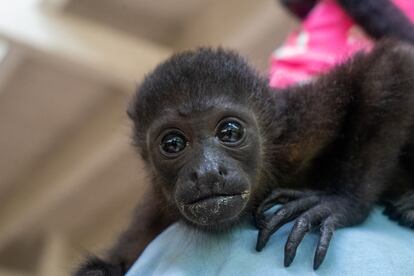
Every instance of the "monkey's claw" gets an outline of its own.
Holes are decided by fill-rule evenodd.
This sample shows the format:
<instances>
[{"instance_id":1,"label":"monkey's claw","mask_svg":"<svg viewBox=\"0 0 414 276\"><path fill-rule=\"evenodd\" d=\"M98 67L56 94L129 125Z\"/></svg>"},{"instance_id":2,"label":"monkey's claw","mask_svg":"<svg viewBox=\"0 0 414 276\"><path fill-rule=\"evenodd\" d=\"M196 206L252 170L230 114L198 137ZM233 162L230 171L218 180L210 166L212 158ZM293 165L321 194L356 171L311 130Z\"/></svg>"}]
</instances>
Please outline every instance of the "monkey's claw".
<instances>
[{"instance_id":1,"label":"monkey's claw","mask_svg":"<svg viewBox=\"0 0 414 276\"><path fill-rule=\"evenodd\" d=\"M259 230L256 248L257 251L261 251L269 240L272 234L276 232L280 227L289 222L295 220L295 222L290 233L285 246L285 253L284 264L286 267L291 264L296 254L296 251L305 234L312 230L318 229L320 234L314 257L314 269L318 268L324 260L334 231L338 226L348 220L348 207L352 205L351 200L344 197L323 192L311 191L298 191L282 189L273 192L269 197L265 199L257 209L255 214L256 224L260 230ZM264 212L278 204L284 204L273 214L266 218Z\"/></svg>"}]
</instances>

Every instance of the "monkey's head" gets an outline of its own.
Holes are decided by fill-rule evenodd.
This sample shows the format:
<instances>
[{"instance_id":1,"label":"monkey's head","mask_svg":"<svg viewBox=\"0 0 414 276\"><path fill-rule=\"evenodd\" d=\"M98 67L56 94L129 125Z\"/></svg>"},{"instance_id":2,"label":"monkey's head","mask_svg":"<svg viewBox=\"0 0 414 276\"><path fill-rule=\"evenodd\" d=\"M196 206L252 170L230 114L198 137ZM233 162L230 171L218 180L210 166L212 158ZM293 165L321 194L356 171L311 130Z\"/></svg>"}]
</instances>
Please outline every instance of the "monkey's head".
<instances>
[{"instance_id":1,"label":"monkey's head","mask_svg":"<svg viewBox=\"0 0 414 276\"><path fill-rule=\"evenodd\" d=\"M195 51L190 51L175 55L160 65L146 77L130 105L128 113L134 124L134 140L154 180L154 185L161 189L166 200L181 213L185 220L202 228L217 229L237 221L248 209L260 180L264 160L263 151L264 141L262 132L265 124L266 88L266 81L260 78L257 73L248 66L244 60L234 53L220 49L216 50L203 48Z\"/></svg>"}]
</instances>

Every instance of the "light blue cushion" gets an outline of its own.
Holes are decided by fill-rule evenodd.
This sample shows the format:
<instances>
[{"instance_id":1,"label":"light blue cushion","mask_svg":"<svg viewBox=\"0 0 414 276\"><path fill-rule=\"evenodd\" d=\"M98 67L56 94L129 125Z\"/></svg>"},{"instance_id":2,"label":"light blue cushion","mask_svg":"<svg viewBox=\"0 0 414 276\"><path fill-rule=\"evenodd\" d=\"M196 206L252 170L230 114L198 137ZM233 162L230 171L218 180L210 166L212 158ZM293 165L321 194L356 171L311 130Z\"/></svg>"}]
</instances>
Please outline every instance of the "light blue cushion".
<instances>
[{"instance_id":1,"label":"light blue cushion","mask_svg":"<svg viewBox=\"0 0 414 276\"><path fill-rule=\"evenodd\" d=\"M200 232L180 223L174 224L155 239L147 248L126 276L151 275L236 275L331 275L373 275L414 276L414 231L400 226L381 214L381 209L377 207L363 224L355 227L336 230L325 261L316 272L312 269L314 250L318 237L316 233L308 234L299 246L295 260L289 268L283 267L283 255L285 243L292 224L285 225L273 236L262 252L255 252L255 246L257 235L257 230L247 222L230 232L212 235Z\"/></svg>"}]
</instances>

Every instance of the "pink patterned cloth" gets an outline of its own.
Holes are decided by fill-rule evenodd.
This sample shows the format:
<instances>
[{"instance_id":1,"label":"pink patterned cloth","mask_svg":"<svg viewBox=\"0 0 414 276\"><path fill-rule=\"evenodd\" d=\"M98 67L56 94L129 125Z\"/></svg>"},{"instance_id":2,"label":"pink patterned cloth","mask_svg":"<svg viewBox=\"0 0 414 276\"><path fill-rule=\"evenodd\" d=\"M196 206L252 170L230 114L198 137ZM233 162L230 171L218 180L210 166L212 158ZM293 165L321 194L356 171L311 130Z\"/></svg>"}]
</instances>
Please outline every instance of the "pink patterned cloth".
<instances>
[{"instance_id":1,"label":"pink patterned cloth","mask_svg":"<svg viewBox=\"0 0 414 276\"><path fill-rule=\"evenodd\" d=\"M289 35L283 46L274 51L271 57L270 72L269 78L271 87L285 87L295 83L305 82L311 80L313 76L326 72L335 65L342 63L358 51L369 51L373 45L373 41L366 35L362 31L334 0L320 0L302 23L301 28ZM397 5L414 23L414 0L393 0L394 4Z\"/></svg>"}]
</instances>

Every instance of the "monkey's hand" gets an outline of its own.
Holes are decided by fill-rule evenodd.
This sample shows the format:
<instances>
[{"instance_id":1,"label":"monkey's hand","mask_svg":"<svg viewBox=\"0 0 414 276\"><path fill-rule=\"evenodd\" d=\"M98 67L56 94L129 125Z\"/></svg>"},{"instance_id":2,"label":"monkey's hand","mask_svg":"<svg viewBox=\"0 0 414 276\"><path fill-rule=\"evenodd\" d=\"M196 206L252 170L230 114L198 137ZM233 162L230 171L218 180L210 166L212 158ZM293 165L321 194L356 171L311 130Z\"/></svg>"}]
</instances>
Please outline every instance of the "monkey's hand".
<instances>
[{"instance_id":1,"label":"monkey's hand","mask_svg":"<svg viewBox=\"0 0 414 276\"><path fill-rule=\"evenodd\" d=\"M125 274L121 266L119 266L112 264L106 262L98 258L94 257L89 259L74 273L74 276L121 276Z\"/></svg>"},{"instance_id":2,"label":"monkey's hand","mask_svg":"<svg viewBox=\"0 0 414 276\"><path fill-rule=\"evenodd\" d=\"M391 219L397 221L401 225L413 228L414 230L414 190L411 190L402 195L400 198L395 201L389 202L386 203L386 207L384 211L385 216L386 214Z\"/></svg>"},{"instance_id":3,"label":"monkey's hand","mask_svg":"<svg viewBox=\"0 0 414 276\"><path fill-rule=\"evenodd\" d=\"M301 191L282 189L276 190L260 204L255 213L255 218L256 224L259 229L256 251L261 251L264 247L270 238L280 227L289 222L294 220L295 222L285 246L285 250L284 265L287 267L291 264L295 256L297 248L307 232L314 230L319 230L320 236L315 253L313 266L315 270L320 266L326 255L329 244L335 229L339 227L343 227L352 225L362 221L367 215L362 215L363 211L358 213L359 205L357 201L351 198L326 192L314 191ZM275 213L266 218L264 212L279 204L284 204Z\"/></svg>"}]
</instances>

